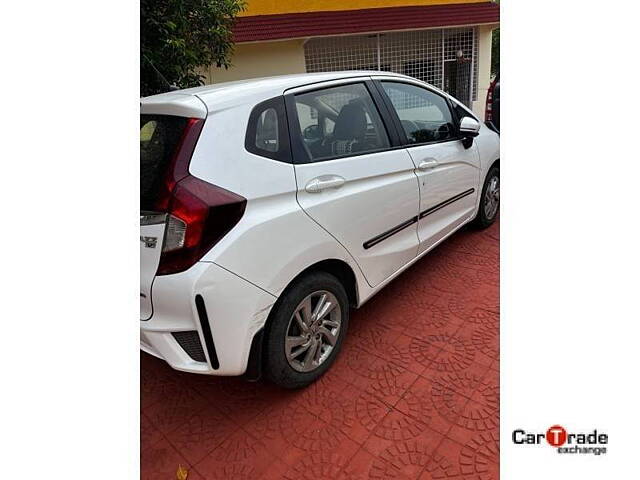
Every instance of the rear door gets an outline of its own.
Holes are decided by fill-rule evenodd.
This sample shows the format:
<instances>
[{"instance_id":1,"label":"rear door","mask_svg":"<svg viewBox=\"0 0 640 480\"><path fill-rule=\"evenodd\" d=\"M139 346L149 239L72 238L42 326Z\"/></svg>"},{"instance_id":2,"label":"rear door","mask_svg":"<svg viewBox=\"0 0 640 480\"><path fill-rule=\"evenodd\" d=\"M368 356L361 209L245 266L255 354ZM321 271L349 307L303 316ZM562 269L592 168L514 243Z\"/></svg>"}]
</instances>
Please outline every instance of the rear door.
<instances>
[{"instance_id":1,"label":"rear door","mask_svg":"<svg viewBox=\"0 0 640 480\"><path fill-rule=\"evenodd\" d=\"M377 85L389 109L394 116L401 136L413 161L419 181L420 197L418 232L420 244L419 253L430 248L466 221L474 213L480 177L480 166L478 153L475 143L467 149L457 134L457 122L447 99L438 92L425 88L422 84L396 80L381 80Z\"/></svg>"},{"instance_id":2,"label":"rear door","mask_svg":"<svg viewBox=\"0 0 640 480\"><path fill-rule=\"evenodd\" d=\"M354 256L370 286L376 286L414 258L417 254L418 242L416 226L419 203L419 191L413 163L407 151L399 146L396 131L384 122L380 110L385 108L377 91L370 80L355 81L351 80L287 91L286 100L294 159L299 203L309 216L325 229Z\"/></svg>"}]
</instances>

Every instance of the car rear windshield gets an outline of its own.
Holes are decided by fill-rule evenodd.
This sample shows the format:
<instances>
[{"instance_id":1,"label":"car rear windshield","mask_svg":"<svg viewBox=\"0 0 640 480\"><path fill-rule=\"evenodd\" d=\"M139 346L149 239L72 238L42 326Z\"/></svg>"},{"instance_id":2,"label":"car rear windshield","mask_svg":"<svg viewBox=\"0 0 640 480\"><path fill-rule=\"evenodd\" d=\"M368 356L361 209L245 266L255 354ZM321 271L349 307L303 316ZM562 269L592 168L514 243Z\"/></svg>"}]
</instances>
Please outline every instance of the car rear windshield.
<instances>
[{"instance_id":1,"label":"car rear windshield","mask_svg":"<svg viewBox=\"0 0 640 480\"><path fill-rule=\"evenodd\" d=\"M141 115L140 130L140 204L141 210L152 210L160 192L160 188L165 177L166 171L179 143L180 139L188 120L182 117L163 115Z\"/></svg>"}]
</instances>

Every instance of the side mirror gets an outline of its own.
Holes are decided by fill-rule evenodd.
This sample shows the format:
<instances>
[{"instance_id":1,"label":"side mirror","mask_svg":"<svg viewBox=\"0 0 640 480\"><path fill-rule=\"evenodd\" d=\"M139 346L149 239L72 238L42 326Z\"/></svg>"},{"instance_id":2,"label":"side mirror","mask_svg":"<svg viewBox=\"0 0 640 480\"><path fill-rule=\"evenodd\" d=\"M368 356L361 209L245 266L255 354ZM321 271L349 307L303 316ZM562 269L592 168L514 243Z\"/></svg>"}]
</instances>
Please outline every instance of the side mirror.
<instances>
[{"instance_id":1,"label":"side mirror","mask_svg":"<svg viewBox=\"0 0 640 480\"><path fill-rule=\"evenodd\" d=\"M464 137L470 138L478 136L480 128L480 123L475 119L471 117L463 117L460 122L459 129L460 134Z\"/></svg>"}]
</instances>

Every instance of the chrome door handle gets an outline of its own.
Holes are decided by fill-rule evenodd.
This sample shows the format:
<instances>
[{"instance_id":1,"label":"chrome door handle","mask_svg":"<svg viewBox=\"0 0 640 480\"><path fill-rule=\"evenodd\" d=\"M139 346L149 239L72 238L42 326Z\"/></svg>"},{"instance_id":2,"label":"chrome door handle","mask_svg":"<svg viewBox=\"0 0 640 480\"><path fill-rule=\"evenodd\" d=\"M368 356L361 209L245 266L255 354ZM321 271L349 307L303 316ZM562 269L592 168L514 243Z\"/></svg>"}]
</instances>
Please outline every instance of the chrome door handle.
<instances>
[{"instance_id":1,"label":"chrome door handle","mask_svg":"<svg viewBox=\"0 0 640 480\"><path fill-rule=\"evenodd\" d=\"M327 189L333 189L340 188L345 182L345 178L335 175L324 175L313 179L309 181L305 187L306 192L311 193L319 193Z\"/></svg>"},{"instance_id":2,"label":"chrome door handle","mask_svg":"<svg viewBox=\"0 0 640 480\"><path fill-rule=\"evenodd\" d=\"M439 163L435 160L424 160L426 161L421 161L418 166L419 171L420 170L427 170L436 167Z\"/></svg>"}]
</instances>

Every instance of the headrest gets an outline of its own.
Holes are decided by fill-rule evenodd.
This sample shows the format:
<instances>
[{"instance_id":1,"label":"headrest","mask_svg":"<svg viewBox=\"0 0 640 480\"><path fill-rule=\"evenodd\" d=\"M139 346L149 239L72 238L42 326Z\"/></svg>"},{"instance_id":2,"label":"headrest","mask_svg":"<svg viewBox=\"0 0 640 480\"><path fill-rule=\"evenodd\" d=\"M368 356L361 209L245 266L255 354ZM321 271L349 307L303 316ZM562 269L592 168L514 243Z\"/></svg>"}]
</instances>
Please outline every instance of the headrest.
<instances>
[{"instance_id":1,"label":"headrest","mask_svg":"<svg viewBox=\"0 0 640 480\"><path fill-rule=\"evenodd\" d=\"M358 103L350 103L343 106L337 118L333 133L333 140L357 140L364 139L367 127L366 114L364 108Z\"/></svg>"}]
</instances>

